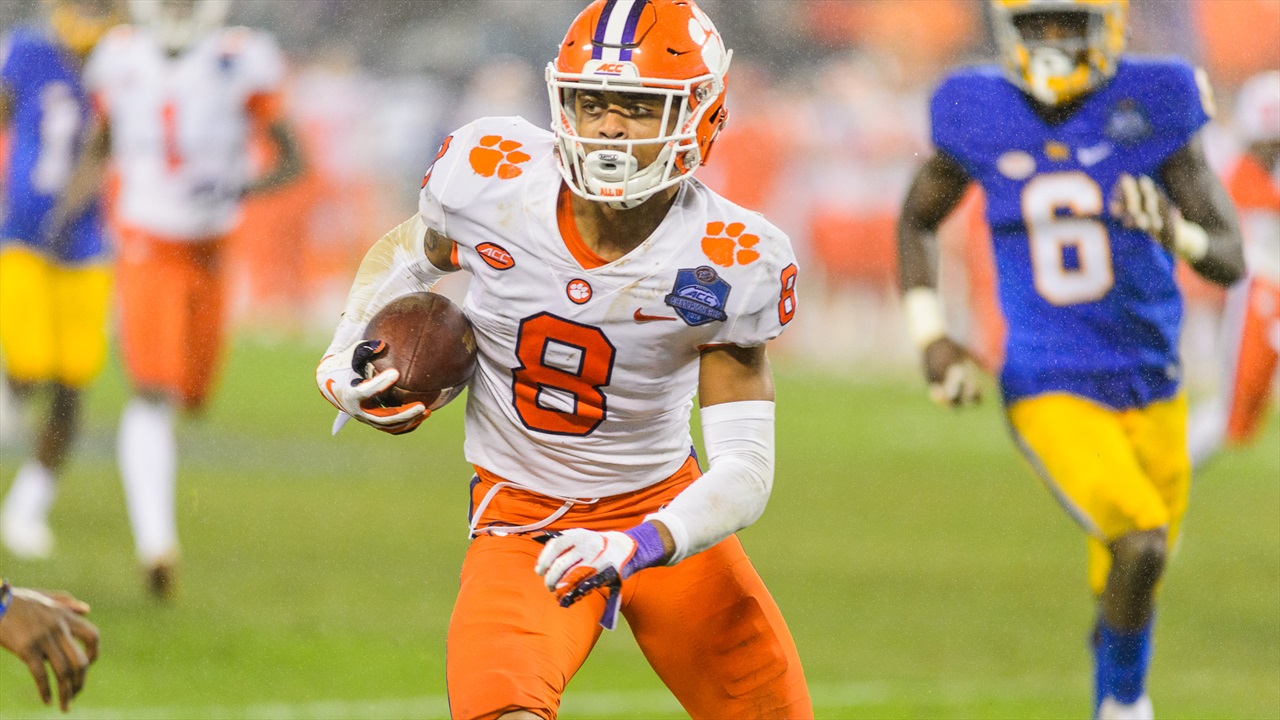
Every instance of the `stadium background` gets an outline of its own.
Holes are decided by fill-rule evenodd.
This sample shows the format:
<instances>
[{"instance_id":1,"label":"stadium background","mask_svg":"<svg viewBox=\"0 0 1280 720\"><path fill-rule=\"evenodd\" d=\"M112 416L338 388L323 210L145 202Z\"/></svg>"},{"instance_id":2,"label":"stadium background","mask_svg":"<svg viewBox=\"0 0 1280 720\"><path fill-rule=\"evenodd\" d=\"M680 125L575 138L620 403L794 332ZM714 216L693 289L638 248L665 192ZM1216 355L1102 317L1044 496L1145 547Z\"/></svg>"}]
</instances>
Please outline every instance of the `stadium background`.
<instances>
[{"instance_id":1,"label":"stadium background","mask_svg":"<svg viewBox=\"0 0 1280 720\"><path fill-rule=\"evenodd\" d=\"M180 431L179 513L185 553L179 599L166 607L147 600L133 562L113 454L115 421L125 394L115 368L94 387L88 436L73 460L52 522L60 544L55 562L33 565L0 554L5 574L24 584L69 589L93 603L105 653L73 713L81 717L397 717L444 715L444 636L465 540L465 465L460 454L460 402L409 437L389 438L361 429L328 438L329 409L312 388L311 373L360 257L373 238L412 212L420 177L446 133L476 116L518 114L542 125L549 116L541 71L581 3L577 0L451 0L357 3L338 0L234 0L231 21L273 30L290 58L289 112L304 137L311 169L301 183L251 204L234 249L236 341L213 409ZM701 178L741 204L764 212L792 236L802 261L801 312L774 352L779 374L779 474L770 508L743 540L788 618L806 664L819 717L1061 717L1087 714L1089 601L1081 537L1015 455L994 402L963 416L936 411L925 399L894 299L892 223L909 175L928 148L926 106L932 86L948 65L992 56L982 4L965 0L702 0L736 55L730 79L731 122ZM1184 543L1167 582L1151 688L1159 712L1168 717L1280 717L1280 436L1274 411L1258 445L1219 459L1198 477ZM1180 53L1206 66L1218 92L1220 119L1206 133L1211 163L1224 170L1239 152L1229 125L1233 90L1252 72L1280 66L1280 0L1133 0L1133 50ZM563 717L680 717L679 710L624 632L606 636L566 694ZM988 265L974 197L944 232L944 284L952 318L992 366L998 363L1000 327L993 314ZM1218 293L1188 282L1192 302L1184 340L1193 399L1213 383ZM42 716L21 665L0 661L0 717ZM0 0L0 30L40 14L35 0ZM20 455L13 444L0 450L0 484L10 482ZM466 285L459 276L441 286L457 299Z\"/></svg>"}]
</instances>

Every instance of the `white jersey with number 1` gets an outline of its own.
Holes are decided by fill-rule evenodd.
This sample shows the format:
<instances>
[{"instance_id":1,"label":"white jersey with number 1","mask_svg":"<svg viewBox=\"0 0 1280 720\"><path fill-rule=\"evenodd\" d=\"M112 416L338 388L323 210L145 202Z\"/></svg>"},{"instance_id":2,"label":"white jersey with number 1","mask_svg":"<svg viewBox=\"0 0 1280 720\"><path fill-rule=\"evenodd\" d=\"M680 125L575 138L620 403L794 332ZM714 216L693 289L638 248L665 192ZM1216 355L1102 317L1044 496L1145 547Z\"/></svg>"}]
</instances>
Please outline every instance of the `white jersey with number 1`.
<instances>
[{"instance_id":1,"label":"white jersey with number 1","mask_svg":"<svg viewBox=\"0 0 1280 720\"><path fill-rule=\"evenodd\" d=\"M502 478L543 493L579 498L605 497L648 487L674 474L689 456L692 402L697 388L700 349L719 344L758 346L779 335L795 313L796 263L788 237L758 214L739 208L691 178L682 183L666 218L646 241L622 258L605 263L583 244L572 221L571 204L557 166L553 136L518 118L484 118L451 135L424 181L418 209L425 224L456 242L457 262L474 276L463 307L478 337L479 361L468 391L465 453L468 461Z\"/></svg>"},{"instance_id":2,"label":"white jersey with number 1","mask_svg":"<svg viewBox=\"0 0 1280 720\"><path fill-rule=\"evenodd\" d=\"M223 28L204 36L186 51L171 57L142 29L122 25L110 31L96 47L86 66L85 83L109 121L115 162L121 181L118 211L124 223L173 240L201 240L229 233L238 221L243 190L249 178L250 167L247 146L253 114L270 116L277 113L284 61L270 34L241 27Z\"/></svg>"}]
</instances>

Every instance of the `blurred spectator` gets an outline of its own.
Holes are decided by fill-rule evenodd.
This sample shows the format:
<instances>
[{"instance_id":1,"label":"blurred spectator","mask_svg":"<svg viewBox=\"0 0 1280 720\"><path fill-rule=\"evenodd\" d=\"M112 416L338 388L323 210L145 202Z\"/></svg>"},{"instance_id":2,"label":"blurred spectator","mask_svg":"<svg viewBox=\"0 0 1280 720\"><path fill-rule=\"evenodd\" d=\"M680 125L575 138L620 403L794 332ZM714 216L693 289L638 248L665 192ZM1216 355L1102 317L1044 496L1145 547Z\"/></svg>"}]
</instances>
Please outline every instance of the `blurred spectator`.
<instances>
[{"instance_id":1,"label":"blurred spectator","mask_svg":"<svg viewBox=\"0 0 1280 720\"><path fill-rule=\"evenodd\" d=\"M808 304L788 342L812 336L814 346L835 359L885 356L881 334L899 335L893 293L892 219L918 156L928 149L926 98L940 72L957 62L988 60L992 45L983 17L987 4L970 0L705 0L703 8L718 17L727 43L741 52L730 71L728 125L701 179L736 202L766 213L791 236L806 270L803 291ZM298 124L315 166L302 183L250 204L245 231L236 238L237 306L243 319L273 331L326 326L342 300L351 270L369 243L414 205L418 184L447 131L466 117L516 114L541 127L548 122L547 101L539 80L545 59L585 0L387 0L365 5L336 0L284 4L276 0L234 0L231 20L276 31L297 69L288 79L289 114ZM1176 47L1205 63L1228 120L1231 97L1241 80L1259 69L1280 66L1274 29L1280 26L1280 0L1193 0L1189 2L1131 0L1135 49ZM981 198L976 195L943 231L944 284L971 316L964 318L990 363L999 364L1001 329L981 307L991 305L984 235L969 232L980 225ZM1188 342L1211 343L1200 318L1215 316L1221 292L1192 288L1188 317ZM1226 172L1241 151L1231 134L1215 123L1205 131L1206 151L1212 166ZM39 0L5 0L0 28L36 13ZM845 339L830 341L827 316L858 316ZM243 260L254 246L273 259L255 274Z\"/></svg>"},{"instance_id":2,"label":"blurred spectator","mask_svg":"<svg viewBox=\"0 0 1280 720\"><path fill-rule=\"evenodd\" d=\"M1255 73L1280 67L1280 43L1276 42L1280 30L1280 0L1198 0L1194 3L1158 3L1160 13L1171 7L1192 6L1194 13L1193 27L1199 32L1190 32L1174 47L1180 47L1199 38L1203 40L1205 51L1203 59L1207 69L1217 85L1220 97L1228 97L1246 78Z\"/></svg>"}]
</instances>

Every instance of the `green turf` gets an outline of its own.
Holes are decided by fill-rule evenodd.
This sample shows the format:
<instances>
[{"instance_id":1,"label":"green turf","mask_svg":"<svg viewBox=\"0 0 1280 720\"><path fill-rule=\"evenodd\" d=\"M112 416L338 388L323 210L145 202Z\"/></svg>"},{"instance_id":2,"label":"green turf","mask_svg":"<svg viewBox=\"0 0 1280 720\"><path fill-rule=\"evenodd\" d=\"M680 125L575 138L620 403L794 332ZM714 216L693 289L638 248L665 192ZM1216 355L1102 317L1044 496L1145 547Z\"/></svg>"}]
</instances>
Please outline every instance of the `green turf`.
<instances>
[{"instance_id":1,"label":"green turf","mask_svg":"<svg viewBox=\"0 0 1280 720\"><path fill-rule=\"evenodd\" d=\"M103 636L102 653L73 717L438 717L444 712L443 641L465 542L467 466L460 455L462 403L446 408L410 437L390 438L358 426L329 438L330 412L311 384L315 351L247 345L236 349L217 402L203 421L182 424L179 511L185 553L179 600L165 607L146 599L135 563L113 457L113 428L124 396L114 370L93 390L88 431L51 519L60 541L56 562L27 564L0 553L3 572L21 584L68 589L89 600ZM993 403L963 416L937 411L913 382L858 382L809 374L784 366L779 370L778 471L773 498L762 520L742 534L745 545L785 613L805 663L819 717L1085 717L1090 693L1085 635L1093 610L1084 583L1083 537L1017 458ZM1274 415L1258 446L1221 458L1197 480L1183 546L1164 588L1151 690L1159 714L1167 718L1274 718L1280 716L1280 426ZM567 692L562 717L682 717L624 630L606 635ZM11 658L0 658L0 717L45 717L24 668ZM19 457L11 451L0 456L0 487L8 487Z\"/></svg>"}]
</instances>

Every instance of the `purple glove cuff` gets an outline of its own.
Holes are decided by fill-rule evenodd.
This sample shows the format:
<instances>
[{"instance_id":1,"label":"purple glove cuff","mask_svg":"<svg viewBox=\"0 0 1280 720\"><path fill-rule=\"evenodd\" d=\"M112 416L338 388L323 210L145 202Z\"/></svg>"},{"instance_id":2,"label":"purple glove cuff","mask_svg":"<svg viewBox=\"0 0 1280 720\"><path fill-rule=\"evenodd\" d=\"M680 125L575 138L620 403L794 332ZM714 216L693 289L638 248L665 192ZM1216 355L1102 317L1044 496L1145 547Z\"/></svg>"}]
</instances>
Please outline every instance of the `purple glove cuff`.
<instances>
[{"instance_id":1,"label":"purple glove cuff","mask_svg":"<svg viewBox=\"0 0 1280 720\"><path fill-rule=\"evenodd\" d=\"M628 577L638 571L658 564L665 554L663 542L657 529L652 523L646 522L628 530L623 533L635 541L637 546L632 558L621 568L623 578Z\"/></svg>"}]
</instances>

